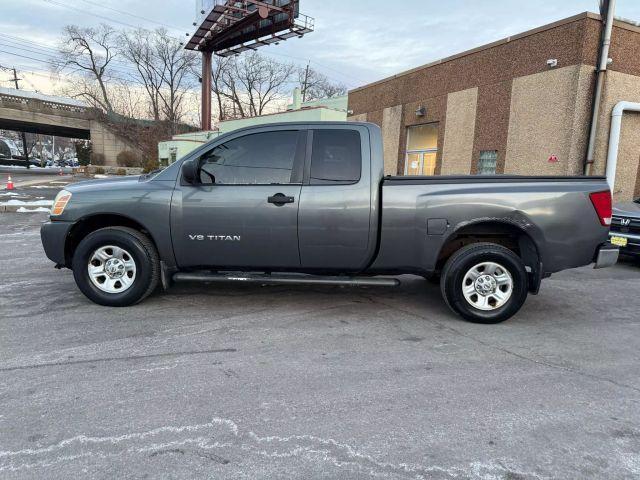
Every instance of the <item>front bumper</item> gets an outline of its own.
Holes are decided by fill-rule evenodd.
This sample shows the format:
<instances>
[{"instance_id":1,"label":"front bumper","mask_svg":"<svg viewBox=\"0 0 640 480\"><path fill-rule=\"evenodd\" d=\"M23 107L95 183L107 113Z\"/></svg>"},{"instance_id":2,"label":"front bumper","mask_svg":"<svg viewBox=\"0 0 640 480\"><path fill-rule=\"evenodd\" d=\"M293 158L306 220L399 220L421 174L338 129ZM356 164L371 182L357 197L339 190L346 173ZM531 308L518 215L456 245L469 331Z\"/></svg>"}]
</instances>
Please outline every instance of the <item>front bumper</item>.
<instances>
[{"instance_id":1,"label":"front bumper","mask_svg":"<svg viewBox=\"0 0 640 480\"><path fill-rule=\"evenodd\" d=\"M596 253L596 260L594 268L596 269L605 268L613 266L617 263L619 255L619 248L609 243L605 243L599 247Z\"/></svg>"},{"instance_id":2,"label":"front bumper","mask_svg":"<svg viewBox=\"0 0 640 480\"><path fill-rule=\"evenodd\" d=\"M58 266L62 267L66 266L65 249L66 242L69 232L74 223L58 221L50 221L42 224L40 232L43 246L46 256Z\"/></svg>"},{"instance_id":3,"label":"front bumper","mask_svg":"<svg viewBox=\"0 0 640 480\"><path fill-rule=\"evenodd\" d=\"M622 233L618 231L612 231L609 233L609 237L619 237L626 238L628 242L626 247L621 247L620 250L621 253L631 255L640 255L640 235L636 234L626 233Z\"/></svg>"}]
</instances>

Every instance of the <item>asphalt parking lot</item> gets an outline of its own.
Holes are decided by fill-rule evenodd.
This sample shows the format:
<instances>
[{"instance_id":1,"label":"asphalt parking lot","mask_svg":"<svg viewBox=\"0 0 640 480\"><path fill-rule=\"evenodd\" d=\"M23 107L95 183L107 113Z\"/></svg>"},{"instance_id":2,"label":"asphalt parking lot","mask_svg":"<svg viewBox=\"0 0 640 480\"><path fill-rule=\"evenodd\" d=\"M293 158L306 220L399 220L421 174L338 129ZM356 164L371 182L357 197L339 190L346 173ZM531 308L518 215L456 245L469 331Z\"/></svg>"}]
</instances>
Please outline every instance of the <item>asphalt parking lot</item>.
<instances>
[{"instance_id":1,"label":"asphalt parking lot","mask_svg":"<svg viewBox=\"0 0 640 480\"><path fill-rule=\"evenodd\" d=\"M519 315L502 325L489 326L469 324L452 315L441 300L438 288L411 276L397 289L315 287L179 286L129 309L110 309L90 304L76 289L70 270L56 271L41 251L38 228L44 213L0 215L0 478L102 478L264 478L575 479L579 478L638 479L640 471L640 265L628 262L598 272L588 268L565 272L545 281L540 296L530 298Z\"/></svg>"}]
</instances>

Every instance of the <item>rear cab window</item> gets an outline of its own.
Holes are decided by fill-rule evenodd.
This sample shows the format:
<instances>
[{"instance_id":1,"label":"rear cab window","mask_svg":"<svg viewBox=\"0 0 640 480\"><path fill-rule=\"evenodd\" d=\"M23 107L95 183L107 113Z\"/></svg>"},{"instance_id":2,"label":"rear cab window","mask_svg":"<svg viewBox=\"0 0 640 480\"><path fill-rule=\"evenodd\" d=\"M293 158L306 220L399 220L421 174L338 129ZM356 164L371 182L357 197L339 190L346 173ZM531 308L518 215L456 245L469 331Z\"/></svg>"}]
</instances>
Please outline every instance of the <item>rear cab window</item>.
<instances>
[{"instance_id":1,"label":"rear cab window","mask_svg":"<svg viewBox=\"0 0 640 480\"><path fill-rule=\"evenodd\" d=\"M350 129L322 129L314 131L309 184L314 185L337 184L354 184L359 182L361 176L362 158L361 137L358 131Z\"/></svg>"}]
</instances>

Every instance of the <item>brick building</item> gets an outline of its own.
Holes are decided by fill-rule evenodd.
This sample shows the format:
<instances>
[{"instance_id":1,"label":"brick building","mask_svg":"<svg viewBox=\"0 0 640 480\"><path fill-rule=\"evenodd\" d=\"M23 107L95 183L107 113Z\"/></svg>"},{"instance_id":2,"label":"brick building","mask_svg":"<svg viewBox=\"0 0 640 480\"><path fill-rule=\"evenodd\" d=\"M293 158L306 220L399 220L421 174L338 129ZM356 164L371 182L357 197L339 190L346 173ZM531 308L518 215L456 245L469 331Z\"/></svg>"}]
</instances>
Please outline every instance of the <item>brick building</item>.
<instances>
[{"instance_id":1,"label":"brick building","mask_svg":"<svg viewBox=\"0 0 640 480\"><path fill-rule=\"evenodd\" d=\"M350 120L374 122L381 126L385 145L385 173L390 174L476 174L577 175L583 174L590 126L602 25L599 14L584 13L404 72L349 92ZM613 60L606 75L592 174L605 174L609 130L613 106L621 100L640 102L640 26L615 20L609 57ZM620 200L640 195L640 114L629 113L623 119L616 179L616 198Z\"/></svg>"}]
</instances>

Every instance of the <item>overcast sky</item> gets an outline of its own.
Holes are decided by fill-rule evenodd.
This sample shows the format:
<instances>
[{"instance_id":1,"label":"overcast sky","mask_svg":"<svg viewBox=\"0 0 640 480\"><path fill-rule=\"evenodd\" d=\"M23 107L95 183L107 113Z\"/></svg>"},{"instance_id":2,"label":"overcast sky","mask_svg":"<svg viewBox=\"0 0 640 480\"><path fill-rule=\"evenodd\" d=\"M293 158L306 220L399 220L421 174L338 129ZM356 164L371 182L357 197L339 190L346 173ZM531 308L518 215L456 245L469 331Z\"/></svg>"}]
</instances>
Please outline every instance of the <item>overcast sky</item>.
<instances>
[{"instance_id":1,"label":"overcast sky","mask_svg":"<svg viewBox=\"0 0 640 480\"><path fill-rule=\"evenodd\" d=\"M422 64L581 12L598 10L598 0L568 0L543 2L538 0L392 0L301 0L301 11L315 18L316 31L302 39L292 39L279 45L264 48L263 52L280 59L302 64L309 60L313 66L333 79L353 88ZM186 39L185 32L191 32L196 13L196 0L0 0L0 66L14 66L23 71L49 72L46 63L39 61L52 54L62 27L67 24L90 25L107 22L117 27L138 26L153 28L161 24L173 28L172 33ZM618 0L617 16L640 20L640 0ZM0 72L0 85L8 87L7 74ZM17 37L27 38L32 42L19 46Z\"/></svg>"}]
</instances>

